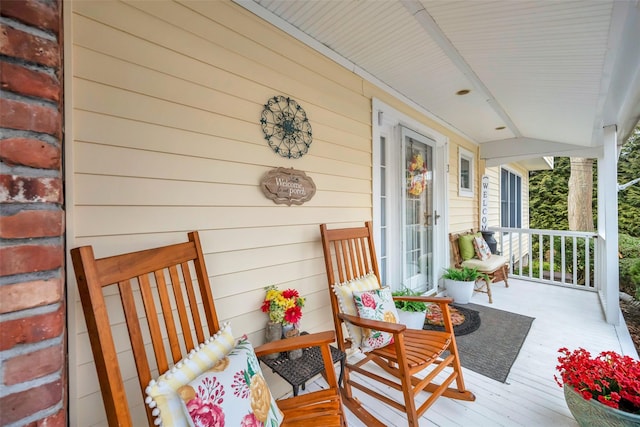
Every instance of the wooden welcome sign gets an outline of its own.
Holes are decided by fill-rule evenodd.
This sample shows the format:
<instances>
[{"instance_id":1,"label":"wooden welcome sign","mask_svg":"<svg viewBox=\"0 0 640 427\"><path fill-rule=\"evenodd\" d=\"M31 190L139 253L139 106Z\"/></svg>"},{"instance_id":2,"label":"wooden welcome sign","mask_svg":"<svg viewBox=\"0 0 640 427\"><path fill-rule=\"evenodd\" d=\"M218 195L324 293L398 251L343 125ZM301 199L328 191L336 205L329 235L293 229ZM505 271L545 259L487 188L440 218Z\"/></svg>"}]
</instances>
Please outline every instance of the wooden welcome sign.
<instances>
[{"instance_id":1,"label":"wooden welcome sign","mask_svg":"<svg viewBox=\"0 0 640 427\"><path fill-rule=\"evenodd\" d=\"M272 200L277 204L300 205L309 200L315 195L316 187L312 179L303 172L292 168L286 168L280 167L266 173L262 179L260 185L263 192L266 197Z\"/></svg>"}]
</instances>

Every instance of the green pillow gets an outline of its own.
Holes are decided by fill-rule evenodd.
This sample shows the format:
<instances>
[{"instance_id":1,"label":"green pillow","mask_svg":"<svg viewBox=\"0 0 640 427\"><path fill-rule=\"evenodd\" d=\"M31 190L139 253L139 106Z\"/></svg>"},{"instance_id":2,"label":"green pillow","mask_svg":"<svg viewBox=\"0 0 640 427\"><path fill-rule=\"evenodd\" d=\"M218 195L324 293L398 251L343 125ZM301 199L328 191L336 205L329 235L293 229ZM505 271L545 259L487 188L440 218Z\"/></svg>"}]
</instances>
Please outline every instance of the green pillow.
<instances>
[{"instance_id":1,"label":"green pillow","mask_svg":"<svg viewBox=\"0 0 640 427\"><path fill-rule=\"evenodd\" d=\"M461 256L463 261L465 261L474 258L475 254L475 249L473 245L473 239L477 236L483 237L479 232L475 234L468 234L460 236L458 240L459 247Z\"/></svg>"}]
</instances>

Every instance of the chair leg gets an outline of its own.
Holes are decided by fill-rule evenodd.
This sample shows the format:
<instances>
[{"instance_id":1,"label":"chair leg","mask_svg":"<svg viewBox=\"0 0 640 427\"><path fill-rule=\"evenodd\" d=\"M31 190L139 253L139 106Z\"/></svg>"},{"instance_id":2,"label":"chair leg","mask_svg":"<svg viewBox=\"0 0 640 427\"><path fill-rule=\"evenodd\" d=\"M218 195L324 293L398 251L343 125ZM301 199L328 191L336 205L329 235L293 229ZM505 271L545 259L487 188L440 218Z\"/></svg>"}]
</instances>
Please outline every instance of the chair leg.
<instances>
[{"instance_id":1,"label":"chair leg","mask_svg":"<svg viewBox=\"0 0 640 427\"><path fill-rule=\"evenodd\" d=\"M505 265L501 268L504 279L505 287L509 288L508 279L508 269L506 265Z\"/></svg>"}]
</instances>

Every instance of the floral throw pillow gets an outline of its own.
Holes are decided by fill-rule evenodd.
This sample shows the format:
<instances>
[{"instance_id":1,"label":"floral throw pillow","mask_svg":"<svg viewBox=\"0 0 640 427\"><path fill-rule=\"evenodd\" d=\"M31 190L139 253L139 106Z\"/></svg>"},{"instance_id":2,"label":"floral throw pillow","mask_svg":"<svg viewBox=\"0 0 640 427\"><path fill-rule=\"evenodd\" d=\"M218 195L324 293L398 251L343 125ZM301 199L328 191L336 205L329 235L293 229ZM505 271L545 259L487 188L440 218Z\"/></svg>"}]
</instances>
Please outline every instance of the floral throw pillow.
<instances>
[{"instance_id":1,"label":"floral throw pillow","mask_svg":"<svg viewBox=\"0 0 640 427\"><path fill-rule=\"evenodd\" d=\"M388 287L366 291L355 291L353 294L354 303L360 317L368 319L396 323L398 322L398 313L394 304L391 291ZM393 336L391 333L370 329L362 329L363 334L361 344L361 349L366 352L374 349L383 347L393 342Z\"/></svg>"},{"instance_id":2,"label":"floral throw pillow","mask_svg":"<svg viewBox=\"0 0 640 427\"><path fill-rule=\"evenodd\" d=\"M486 242L483 237L476 236L473 240L473 245L476 253L476 257L482 261L488 260L491 256L491 250Z\"/></svg>"},{"instance_id":3,"label":"floral throw pillow","mask_svg":"<svg viewBox=\"0 0 640 427\"><path fill-rule=\"evenodd\" d=\"M148 396L145 401L156 418L154 425L169 427L198 426L222 426L226 425L278 427L283 418L265 382L252 346L245 337L236 342L227 323L221 330L156 380L152 380L146 390Z\"/></svg>"},{"instance_id":4,"label":"floral throw pillow","mask_svg":"<svg viewBox=\"0 0 640 427\"><path fill-rule=\"evenodd\" d=\"M234 347L235 343L230 324L226 322L217 333L193 350L184 358L157 379L151 380L146 390L147 397L144 402L152 409L152 415L156 417L155 424L161 426L170 426L175 427L194 426L184 404L177 394L177 389L191 381L223 360Z\"/></svg>"},{"instance_id":5,"label":"floral throw pillow","mask_svg":"<svg viewBox=\"0 0 640 427\"><path fill-rule=\"evenodd\" d=\"M380 288L379 282L375 273L371 272L363 276L344 283L334 284L332 288L337 297L341 313L357 316L358 313L354 303L353 292L376 289ZM354 345L359 345L362 341L362 329L348 322L344 322L350 337Z\"/></svg>"},{"instance_id":6,"label":"floral throw pillow","mask_svg":"<svg viewBox=\"0 0 640 427\"><path fill-rule=\"evenodd\" d=\"M238 341L235 348L221 362L211 369L177 390L180 397L185 403L188 412L195 426L210 426L277 427L282 423L283 417L263 377L258 360L251 344L245 336Z\"/></svg>"}]
</instances>

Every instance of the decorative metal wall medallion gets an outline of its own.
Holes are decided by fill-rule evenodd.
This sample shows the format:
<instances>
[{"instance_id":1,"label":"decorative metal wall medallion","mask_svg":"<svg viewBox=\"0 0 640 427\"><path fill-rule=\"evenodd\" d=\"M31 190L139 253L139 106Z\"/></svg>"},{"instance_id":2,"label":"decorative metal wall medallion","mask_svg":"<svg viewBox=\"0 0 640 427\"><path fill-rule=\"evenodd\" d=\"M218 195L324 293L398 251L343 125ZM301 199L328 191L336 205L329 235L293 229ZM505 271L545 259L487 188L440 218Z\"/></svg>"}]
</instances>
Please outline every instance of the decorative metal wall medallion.
<instances>
[{"instance_id":1,"label":"decorative metal wall medallion","mask_svg":"<svg viewBox=\"0 0 640 427\"><path fill-rule=\"evenodd\" d=\"M283 157L292 158L299 158L306 154L312 141L312 133L311 126L304 110L297 102L288 97L280 96L274 96L264 106L260 121L265 138L273 151Z\"/></svg>"},{"instance_id":2,"label":"decorative metal wall medallion","mask_svg":"<svg viewBox=\"0 0 640 427\"><path fill-rule=\"evenodd\" d=\"M266 197L272 200L277 204L286 204L290 206L292 204L300 205L309 200L315 195L316 187L312 179L305 174L305 172L291 168L287 168L279 167L266 173L262 179L260 185L263 192Z\"/></svg>"}]
</instances>

